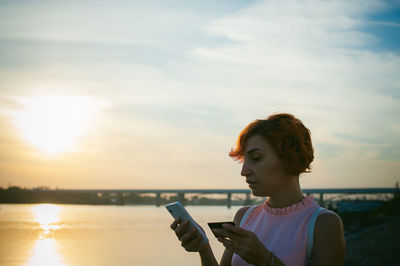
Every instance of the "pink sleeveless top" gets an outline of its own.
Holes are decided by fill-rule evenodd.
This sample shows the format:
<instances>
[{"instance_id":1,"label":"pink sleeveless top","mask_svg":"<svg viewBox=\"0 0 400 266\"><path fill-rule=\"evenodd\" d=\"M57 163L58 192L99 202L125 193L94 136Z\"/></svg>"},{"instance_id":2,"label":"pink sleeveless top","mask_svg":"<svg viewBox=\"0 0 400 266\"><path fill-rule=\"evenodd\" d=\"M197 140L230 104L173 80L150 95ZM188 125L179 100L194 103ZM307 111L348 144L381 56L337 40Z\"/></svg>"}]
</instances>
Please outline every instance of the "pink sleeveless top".
<instances>
[{"instance_id":1,"label":"pink sleeveless top","mask_svg":"<svg viewBox=\"0 0 400 266\"><path fill-rule=\"evenodd\" d=\"M241 227L255 233L268 250L272 251L285 265L307 265L307 257L308 223L313 213L319 206L314 200L312 195L304 198L299 202L293 205L283 208L271 208L266 201L255 208L249 215ZM232 266L250 265L235 253L232 258ZM320 213L331 212L325 209Z\"/></svg>"}]
</instances>

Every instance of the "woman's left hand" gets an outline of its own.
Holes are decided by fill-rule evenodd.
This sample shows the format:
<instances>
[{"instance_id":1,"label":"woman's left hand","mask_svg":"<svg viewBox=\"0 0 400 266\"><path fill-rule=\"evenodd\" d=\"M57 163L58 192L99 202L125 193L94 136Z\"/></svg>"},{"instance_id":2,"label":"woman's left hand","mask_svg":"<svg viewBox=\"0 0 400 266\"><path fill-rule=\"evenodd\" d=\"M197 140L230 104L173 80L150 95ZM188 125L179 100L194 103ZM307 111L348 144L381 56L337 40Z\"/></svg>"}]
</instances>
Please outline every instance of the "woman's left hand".
<instances>
[{"instance_id":1,"label":"woman's left hand","mask_svg":"<svg viewBox=\"0 0 400 266\"><path fill-rule=\"evenodd\" d=\"M223 224L223 229L218 229L214 232L219 236L218 239L227 249L239 255L242 259L251 264L258 265L269 265L273 255L264 245L258 238L256 234L252 232L239 227L227 224Z\"/></svg>"}]
</instances>

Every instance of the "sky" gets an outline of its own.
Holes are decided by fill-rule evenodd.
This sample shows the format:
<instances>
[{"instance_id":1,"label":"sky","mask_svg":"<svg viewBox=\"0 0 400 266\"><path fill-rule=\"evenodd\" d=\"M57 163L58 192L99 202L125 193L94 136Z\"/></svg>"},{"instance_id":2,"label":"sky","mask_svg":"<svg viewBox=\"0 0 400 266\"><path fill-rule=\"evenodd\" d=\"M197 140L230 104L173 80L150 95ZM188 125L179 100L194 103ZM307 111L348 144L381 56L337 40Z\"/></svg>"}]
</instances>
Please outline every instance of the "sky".
<instances>
[{"instance_id":1,"label":"sky","mask_svg":"<svg viewBox=\"0 0 400 266\"><path fill-rule=\"evenodd\" d=\"M280 112L293 113L311 130L315 154L311 173L300 175L301 186L306 188L394 187L400 176L400 1L246 1L242 0L198 1L185 0L113 1L11 1L0 0L0 188L12 185L30 188L41 186L74 189L197 189L248 188L240 174L241 164L227 156L242 129L250 122Z\"/></svg>"}]
</instances>

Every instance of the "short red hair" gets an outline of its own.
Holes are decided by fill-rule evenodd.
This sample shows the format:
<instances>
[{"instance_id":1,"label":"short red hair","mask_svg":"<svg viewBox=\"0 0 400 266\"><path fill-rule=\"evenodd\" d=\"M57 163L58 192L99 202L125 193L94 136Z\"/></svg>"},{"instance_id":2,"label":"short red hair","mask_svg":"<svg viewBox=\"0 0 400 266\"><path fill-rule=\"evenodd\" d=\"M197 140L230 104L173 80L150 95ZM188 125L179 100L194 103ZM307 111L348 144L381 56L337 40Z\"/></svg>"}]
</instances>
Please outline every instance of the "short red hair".
<instances>
[{"instance_id":1,"label":"short red hair","mask_svg":"<svg viewBox=\"0 0 400 266\"><path fill-rule=\"evenodd\" d=\"M276 153L285 162L285 170L287 174L297 176L304 172L308 173L312 170L310 165L314 158L314 150L312 144L310 130L304 126L302 121L290 114L284 113L280 113L278 114L274 114L265 119L258 119L251 123L241 131L237 140L236 147L228 155L235 159L243 161L246 141L251 137L255 135L259 135L265 139L273 148Z\"/></svg>"}]
</instances>

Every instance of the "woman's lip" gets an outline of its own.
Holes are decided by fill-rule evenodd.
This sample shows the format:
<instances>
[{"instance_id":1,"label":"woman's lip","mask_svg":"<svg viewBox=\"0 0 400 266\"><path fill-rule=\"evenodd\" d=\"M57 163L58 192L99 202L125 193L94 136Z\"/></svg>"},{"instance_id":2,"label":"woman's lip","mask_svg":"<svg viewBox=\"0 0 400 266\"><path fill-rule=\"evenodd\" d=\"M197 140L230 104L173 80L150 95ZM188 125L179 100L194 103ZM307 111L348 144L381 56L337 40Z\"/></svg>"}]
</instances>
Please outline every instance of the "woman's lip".
<instances>
[{"instance_id":1,"label":"woman's lip","mask_svg":"<svg viewBox=\"0 0 400 266\"><path fill-rule=\"evenodd\" d=\"M258 185L255 183L248 183L250 188L253 189Z\"/></svg>"}]
</instances>

